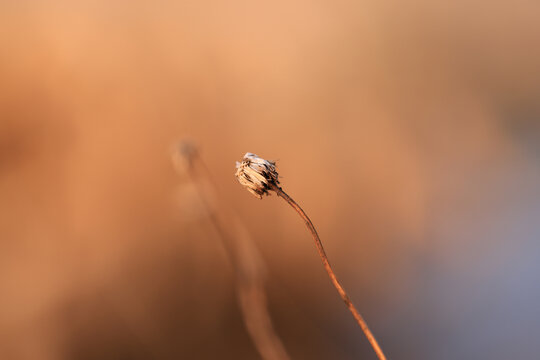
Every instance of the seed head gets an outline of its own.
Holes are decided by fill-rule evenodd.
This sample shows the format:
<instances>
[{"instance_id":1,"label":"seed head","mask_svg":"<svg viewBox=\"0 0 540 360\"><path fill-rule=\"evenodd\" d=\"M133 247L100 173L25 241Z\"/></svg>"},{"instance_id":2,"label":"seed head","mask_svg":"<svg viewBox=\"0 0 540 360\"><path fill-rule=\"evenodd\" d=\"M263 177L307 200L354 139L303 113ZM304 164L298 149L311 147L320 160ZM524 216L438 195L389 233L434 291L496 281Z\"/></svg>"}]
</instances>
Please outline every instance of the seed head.
<instances>
[{"instance_id":1,"label":"seed head","mask_svg":"<svg viewBox=\"0 0 540 360\"><path fill-rule=\"evenodd\" d=\"M273 186L279 187L278 174L275 166L275 162L263 159L252 153L246 153L242 161L236 163L237 170L235 174L240 184L246 187L248 191L261 200L264 193L268 195Z\"/></svg>"}]
</instances>

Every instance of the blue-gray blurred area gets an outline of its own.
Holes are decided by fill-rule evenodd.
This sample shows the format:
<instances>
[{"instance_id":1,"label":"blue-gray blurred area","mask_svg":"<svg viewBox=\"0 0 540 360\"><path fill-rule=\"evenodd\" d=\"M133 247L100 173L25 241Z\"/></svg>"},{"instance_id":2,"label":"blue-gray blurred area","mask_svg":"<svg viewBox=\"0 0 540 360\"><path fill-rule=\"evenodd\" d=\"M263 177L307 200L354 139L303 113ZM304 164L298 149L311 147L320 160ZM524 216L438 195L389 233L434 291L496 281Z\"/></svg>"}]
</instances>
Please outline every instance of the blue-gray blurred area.
<instances>
[{"instance_id":1,"label":"blue-gray blurred area","mask_svg":"<svg viewBox=\"0 0 540 360\"><path fill-rule=\"evenodd\" d=\"M335 270L390 359L536 359L540 351L540 60L540 1L501 1L291 1L63 1L2 0L0 6L0 358L4 360L177 359L260 359L250 338L236 300L233 269L206 207L226 218L235 212L258 249L265 264L268 305L275 329L292 359L376 359L373 351L330 284L304 223L275 195L258 201L235 181L234 165L247 151L277 162L283 188L306 209L319 231ZM183 138L195 143L211 177L197 180L173 168L170 147ZM211 204L201 202L201 188Z\"/></svg>"}]
</instances>

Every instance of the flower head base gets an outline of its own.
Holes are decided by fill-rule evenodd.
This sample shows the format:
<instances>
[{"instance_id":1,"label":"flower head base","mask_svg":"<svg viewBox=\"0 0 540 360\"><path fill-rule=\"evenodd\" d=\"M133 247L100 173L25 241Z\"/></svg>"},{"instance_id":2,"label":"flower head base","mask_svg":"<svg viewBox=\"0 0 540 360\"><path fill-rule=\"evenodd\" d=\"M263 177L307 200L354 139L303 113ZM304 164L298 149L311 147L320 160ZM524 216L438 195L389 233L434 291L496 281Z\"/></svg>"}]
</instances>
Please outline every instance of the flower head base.
<instances>
[{"instance_id":1,"label":"flower head base","mask_svg":"<svg viewBox=\"0 0 540 360\"><path fill-rule=\"evenodd\" d=\"M273 187L279 187L278 175L274 162L263 159L252 153L246 153L241 163L237 162L236 164L237 170L235 174L240 184L244 186L255 196L261 199L263 194L269 194L269 190L272 190Z\"/></svg>"}]
</instances>

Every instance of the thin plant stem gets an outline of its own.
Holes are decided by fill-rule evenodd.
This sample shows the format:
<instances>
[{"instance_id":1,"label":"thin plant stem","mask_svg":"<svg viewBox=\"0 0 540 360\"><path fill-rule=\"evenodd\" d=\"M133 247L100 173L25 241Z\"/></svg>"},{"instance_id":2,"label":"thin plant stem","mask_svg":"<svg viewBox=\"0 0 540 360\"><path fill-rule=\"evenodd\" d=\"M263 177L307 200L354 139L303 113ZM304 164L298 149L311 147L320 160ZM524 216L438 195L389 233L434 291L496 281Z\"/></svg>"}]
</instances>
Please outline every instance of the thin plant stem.
<instances>
[{"instance_id":1,"label":"thin plant stem","mask_svg":"<svg viewBox=\"0 0 540 360\"><path fill-rule=\"evenodd\" d=\"M269 184L271 190L275 191L277 195L283 199L298 213L305 223L311 233L325 269L329 276L332 283L337 290L340 296L352 314L359 326L360 326L375 352L380 360L386 360L386 357L363 317L361 315L355 307L350 298L336 276L331 266L319 236L313 224L308 216L300 206L286 193L278 186L272 183Z\"/></svg>"},{"instance_id":2,"label":"thin plant stem","mask_svg":"<svg viewBox=\"0 0 540 360\"><path fill-rule=\"evenodd\" d=\"M188 174L198 193L200 200L206 211L210 221L217 232L234 270L236 277L237 299L247 331L256 349L264 360L291 360L280 338L274 329L269 311L266 293L264 285L263 263L261 258L241 220L229 208L227 212L231 219L226 222L211 206L209 196L202 186L199 177L205 178L215 187L209 170L195 147L191 147L183 154L188 163Z\"/></svg>"}]
</instances>

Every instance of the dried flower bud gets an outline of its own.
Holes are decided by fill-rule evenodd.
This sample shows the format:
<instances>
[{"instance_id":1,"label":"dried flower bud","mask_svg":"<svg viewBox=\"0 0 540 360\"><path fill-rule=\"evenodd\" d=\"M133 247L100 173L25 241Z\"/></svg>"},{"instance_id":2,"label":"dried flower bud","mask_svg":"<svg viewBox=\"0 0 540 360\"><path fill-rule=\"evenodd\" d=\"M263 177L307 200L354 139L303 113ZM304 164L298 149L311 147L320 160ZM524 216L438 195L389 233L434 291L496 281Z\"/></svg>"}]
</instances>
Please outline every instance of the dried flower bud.
<instances>
[{"instance_id":1,"label":"dried flower bud","mask_svg":"<svg viewBox=\"0 0 540 360\"><path fill-rule=\"evenodd\" d=\"M183 140L171 146L171 154L173 165L178 174L182 176L186 176L190 172L193 165L194 160L198 155L198 150L195 144L188 140Z\"/></svg>"},{"instance_id":2,"label":"dried flower bud","mask_svg":"<svg viewBox=\"0 0 540 360\"><path fill-rule=\"evenodd\" d=\"M236 164L237 170L235 174L240 184L246 187L252 194L261 199L263 194L269 194L269 190L271 190L273 186L279 187L278 175L274 162L263 159L252 153L246 153L241 163L237 162Z\"/></svg>"}]
</instances>

